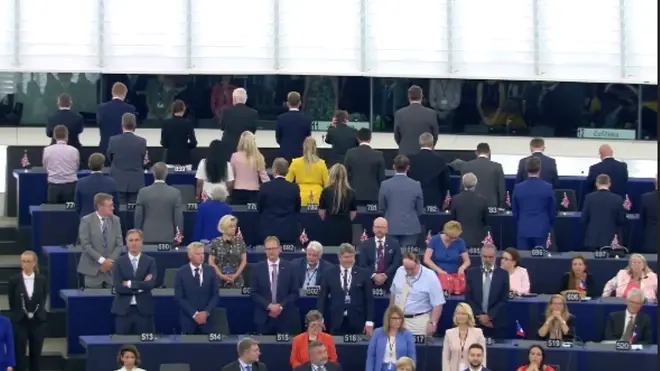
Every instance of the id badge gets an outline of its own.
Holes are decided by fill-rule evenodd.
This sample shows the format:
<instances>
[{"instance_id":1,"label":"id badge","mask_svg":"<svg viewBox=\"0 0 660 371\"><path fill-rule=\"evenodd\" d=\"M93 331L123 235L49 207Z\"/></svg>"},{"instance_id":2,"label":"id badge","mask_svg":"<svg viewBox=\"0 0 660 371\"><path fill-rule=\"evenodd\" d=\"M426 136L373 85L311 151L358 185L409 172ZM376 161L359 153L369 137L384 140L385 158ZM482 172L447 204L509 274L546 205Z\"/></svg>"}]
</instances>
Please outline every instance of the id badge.
<instances>
[{"instance_id":1,"label":"id badge","mask_svg":"<svg viewBox=\"0 0 660 371\"><path fill-rule=\"evenodd\" d=\"M444 99L443 99L440 101L441 105L445 106L448 105L448 100Z\"/></svg>"},{"instance_id":2,"label":"id badge","mask_svg":"<svg viewBox=\"0 0 660 371\"><path fill-rule=\"evenodd\" d=\"M345 304L351 304L351 298L349 294L345 295Z\"/></svg>"},{"instance_id":3,"label":"id badge","mask_svg":"<svg viewBox=\"0 0 660 371\"><path fill-rule=\"evenodd\" d=\"M393 365L390 361L390 363L388 363L388 370L393 370L394 368L393 369Z\"/></svg>"}]
</instances>

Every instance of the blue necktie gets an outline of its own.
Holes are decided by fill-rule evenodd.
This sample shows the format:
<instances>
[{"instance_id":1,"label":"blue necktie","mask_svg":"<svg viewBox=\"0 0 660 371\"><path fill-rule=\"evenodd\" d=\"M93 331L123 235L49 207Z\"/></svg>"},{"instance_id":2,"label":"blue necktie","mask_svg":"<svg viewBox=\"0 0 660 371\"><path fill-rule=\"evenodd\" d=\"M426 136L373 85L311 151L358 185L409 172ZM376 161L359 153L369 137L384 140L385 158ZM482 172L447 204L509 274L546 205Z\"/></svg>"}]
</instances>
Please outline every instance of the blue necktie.
<instances>
[{"instance_id":1,"label":"blue necktie","mask_svg":"<svg viewBox=\"0 0 660 371\"><path fill-rule=\"evenodd\" d=\"M252 366L250 365L246 365L246 371L252 371Z\"/></svg>"},{"instance_id":2,"label":"blue necktie","mask_svg":"<svg viewBox=\"0 0 660 371\"><path fill-rule=\"evenodd\" d=\"M491 270L484 270L483 294L482 297L482 310L486 313L488 313L488 309L489 298L491 283Z\"/></svg>"},{"instance_id":3,"label":"blue necktie","mask_svg":"<svg viewBox=\"0 0 660 371\"><path fill-rule=\"evenodd\" d=\"M138 266L138 259L136 258L132 258L131 260L132 262L134 276L136 274Z\"/></svg>"},{"instance_id":4,"label":"blue necktie","mask_svg":"<svg viewBox=\"0 0 660 371\"><path fill-rule=\"evenodd\" d=\"M102 221L102 231L103 243L104 255L107 256L108 250L108 231L107 227L108 221L107 223L107 218L103 218Z\"/></svg>"}]
</instances>

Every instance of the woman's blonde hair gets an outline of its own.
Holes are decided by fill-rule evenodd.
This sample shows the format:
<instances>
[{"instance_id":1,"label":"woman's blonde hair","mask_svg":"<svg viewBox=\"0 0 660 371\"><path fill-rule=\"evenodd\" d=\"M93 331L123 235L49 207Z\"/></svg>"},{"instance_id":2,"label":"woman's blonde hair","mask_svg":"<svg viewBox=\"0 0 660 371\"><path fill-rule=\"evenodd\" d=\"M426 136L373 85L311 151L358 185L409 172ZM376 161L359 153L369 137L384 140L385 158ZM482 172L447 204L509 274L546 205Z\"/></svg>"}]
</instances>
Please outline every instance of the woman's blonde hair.
<instances>
[{"instance_id":1,"label":"woman's blonde hair","mask_svg":"<svg viewBox=\"0 0 660 371\"><path fill-rule=\"evenodd\" d=\"M462 228L461 224L457 221L449 221L443 225L443 234L444 234L451 238L459 238L462 233Z\"/></svg>"},{"instance_id":2,"label":"woman's blonde hair","mask_svg":"<svg viewBox=\"0 0 660 371\"><path fill-rule=\"evenodd\" d=\"M244 131L241 135L238 144L237 148L237 152L241 152L244 153L250 166L257 171L261 172L261 171L265 170L265 161L264 157L260 152L257 145L256 136L252 132L248 131Z\"/></svg>"},{"instance_id":3,"label":"woman's blonde hair","mask_svg":"<svg viewBox=\"0 0 660 371\"><path fill-rule=\"evenodd\" d=\"M457 315L457 314L460 308L461 309L467 314L468 318L468 326L471 327L475 327L476 325L474 314L471 308L467 303L463 302L462 302L456 305L456 307L452 318L454 326L458 326Z\"/></svg>"},{"instance_id":4,"label":"woman's blonde hair","mask_svg":"<svg viewBox=\"0 0 660 371\"><path fill-rule=\"evenodd\" d=\"M217 227L218 231L224 234L232 224L237 226L238 223L238 219L234 216L229 214L224 216L223 216L218 223Z\"/></svg>"},{"instance_id":5,"label":"woman's blonde hair","mask_svg":"<svg viewBox=\"0 0 660 371\"><path fill-rule=\"evenodd\" d=\"M644 265L643 272L646 274L651 273L652 271L649 267L646 258L641 254L635 253L630 256L627 267L625 269L628 274L632 276L632 269L631 265L632 261L633 258L637 258L642 261L643 265Z\"/></svg>"},{"instance_id":6,"label":"woman's blonde hair","mask_svg":"<svg viewBox=\"0 0 660 371\"><path fill-rule=\"evenodd\" d=\"M401 326L398 331L404 331L404 314L401 308L395 305L393 305L388 307L384 314L383 321L383 330L385 334L388 334L390 330L390 320L393 314L398 314L401 318Z\"/></svg>"},{"instance_id":7,"label":"woman's blonde hair","mask_svg":"<svg viewBox=\"0 0 660 371\"><path fill-rule=\"evenodd\" d=\"M331 213L339 213L342 209L342 207L348 197L349 190L351 189L348 180L346 168L341 164L335 164L329 169L328 183L328 187L332 189L334 195Z\"/></svg>"},{"instance_id":8,"label":"woman's blonde hair","mask_svg":"<svg viewBox=\"0 0 660 371\"><path fill-rule=\"evenodd\" d=\"M317 144L315 138L309 136L304 140L303 145L303 160L306 165L308 170L311 170L311 166L320 160L319 156L317 154Z\"/></svg>"},{"instance_id":9,"label":"woman's blonde hair","mask_svg":"<svg viewBox=\"0 0 660 371\"><path fill-rule=\"evenodd\" d=\"M562 301L562 305L561 316L564 321L567 321L570 317L570 313L568 310L567 304L565 299L564 296L557 294L551 296L546 308L545 315L546 319L550 317L552 311L551 307L553 300L558 299Z\"/></svg>"},{"instance_id":10,"label":"woman's blonde hair","mask_svg":"<svg viewBox=\"0 0 660 371\"><path fill-rule=\"evenodd\" d=\"M395 365L396 367L396 371L415 371L416 367L415 363L411 358L403 356L404 357L399 358L396 363Z\"/></svg>"},{"instance_id":11,"label":"woman's blonde hair","mask_svg":"<svg viewBox=\"0 0 660 371\"><path fill-rule=\"evenodd\" d=\"M33 260L35 265L33 269L35 271L33 272L39 273L39 267L38 256L34 251L30 250L26 250L21 254L21 258L23 256L31 256Z\"/></svg>"}]
</instances>

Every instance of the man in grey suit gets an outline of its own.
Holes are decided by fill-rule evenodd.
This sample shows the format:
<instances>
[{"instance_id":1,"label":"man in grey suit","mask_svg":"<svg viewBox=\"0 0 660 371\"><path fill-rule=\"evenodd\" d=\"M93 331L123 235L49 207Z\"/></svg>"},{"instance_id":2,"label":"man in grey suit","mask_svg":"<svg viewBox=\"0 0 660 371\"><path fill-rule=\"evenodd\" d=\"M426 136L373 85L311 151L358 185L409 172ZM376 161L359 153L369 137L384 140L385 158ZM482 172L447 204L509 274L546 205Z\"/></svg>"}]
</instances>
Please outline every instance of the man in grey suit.
<instances>
[{"instance_id":1,"label":"man in grey suit","mask_svg":"<svg viewBox=\"0 0 660 371\"><path fill-rule=\"evenodd\" d=\"M146 244L172 243L177 231L183 234L183 213L182 198L180 190L164 183L168 173L167 164L159 162L153 165L151 170L154 176L154 184L141 189L138 194L135 208L134 221L134 227L143 231L144 239Z\"/></svg>"},{"instance_id":2,"label":"man in grey suit","mask_svg":"<svg viewBox=\"0 0 660 371\"><path fill-rule=\"evenodd\" d=\"M409 161L407 157L399 155L394 158L394 165L395 175L391 178L382 182L379 194L379 208L384 214L385 219L389 222L389 235L397 240L401 247L412 246L416 245L421 229L419 217L423 212L423 196L421 184L407 176L407 172L409 168Z\"/></svg>"},{"instance_id":3,"label":"man in grey suit","mask_svg":"<svg viewBox=\"0 0 660 371\"><path fill-rule=\"evenodd\" d=\"M125 113L122 117L122 134L112 136L109 140L107 152L108 157L111 163L110 174L116 182L120 204L135 203L138 191L145 185L144 180L144 161L147 151L147 143L145 139L139 136L134 133L136 126L136 118L134 114L130 113Z\"/></svg>"},{"instance_id":4,"label":"man in grey suit","mask_svg":"<svg viewBox=\"0 0 660 371\"><path fill-rule=\"evenodd\" d=\"M385 160L382 152L372 148L370 144L372 134L370 129L366 128L361 128L358 132L358 139L360 143L358 147L350 149L346 152L344 163L347 170L349 183L356 193L356 200L359 205L364 206L371 204L376 205L378 202L378 195L380 186L385 177Z\"/></svg>"},{"instance_id":5,"label":"man in grey suit","mask_svg":"<svg viewBox=\"0 0 660 371\"><path fill-rule=\"evenodd\" d=\"M119 217L113 214L114 207L112 195L98 192L94 197L94 203L96 211L85 216L81 219L79 229L79 239L82 251L78 265L77 272L84 275L84 286L88 288L94 288L111 287L113 282L111 273L114 262L119 256L122 250L123 241Z\"/></svg>"},{"instance_id":6,"label":"man in grey suit","mask_svg":"<svg viewBox=\"0 0 660 371\"><path fill-rule=\"evenodd\" d=\"M394 137L396 142L399 146L399 155L403 155L408 156L420 152L419 141L420 135L424 133L431 133L434 139L433 146L437 143L439 131L437 116L435 111L422 105L423 94L422 90L419 86L413 85L408 90L408 94L409 106L401 108L395 112L394 119Z\"/></svg>"},{"instance_id":7,"label":"man in grey suit","mask_svg":"<svg viewBox=\"0 0 660 371\"><path fill-rule=\"evenodd\" d=\"M462 175L469 173L474 174L478 180L475 189L475 193L482 195L488 200L488 207L505 208L506 188L505 179L502 164L490 160L491 155L491 151L488 143L479 143L476 152L477 158L473 160L469 161L462 165L461 169Z\"/></svg>"}]
</instances>

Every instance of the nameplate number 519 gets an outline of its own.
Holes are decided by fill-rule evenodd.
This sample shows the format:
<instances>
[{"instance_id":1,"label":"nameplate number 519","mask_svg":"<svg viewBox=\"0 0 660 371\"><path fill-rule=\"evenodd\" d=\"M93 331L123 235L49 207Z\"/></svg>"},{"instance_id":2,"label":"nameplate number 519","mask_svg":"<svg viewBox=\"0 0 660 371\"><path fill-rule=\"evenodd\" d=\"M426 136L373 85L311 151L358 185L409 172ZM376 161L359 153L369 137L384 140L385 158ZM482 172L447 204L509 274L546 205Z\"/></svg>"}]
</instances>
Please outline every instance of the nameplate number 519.
<instances>
[{"instance_id":1,"label":"nameplate number 519","mask_svg":"<svg viewBox=\"0 0 660 371\"><path fill-rule=\"evenodd\" d=\"M562 346L562 341L558 339L548 339L547 342L547 347L550 348L558 348Z\"/></svg>"}]
</instances>

